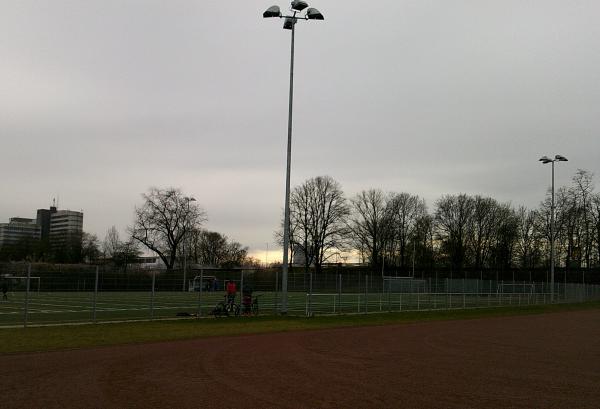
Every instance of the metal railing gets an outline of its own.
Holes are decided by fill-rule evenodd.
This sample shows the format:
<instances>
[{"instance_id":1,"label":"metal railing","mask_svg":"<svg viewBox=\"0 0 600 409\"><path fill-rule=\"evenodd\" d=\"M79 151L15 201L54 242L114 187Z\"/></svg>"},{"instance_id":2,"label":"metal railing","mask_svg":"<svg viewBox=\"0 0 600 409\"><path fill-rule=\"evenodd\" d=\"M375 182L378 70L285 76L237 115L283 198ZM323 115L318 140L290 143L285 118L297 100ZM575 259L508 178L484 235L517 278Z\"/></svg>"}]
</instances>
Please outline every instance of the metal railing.
<instances>
[{"instance_id":1,"label":"metal railing","mask_svg":"<svg viewBox=\"0 0 600 409\"><path fill-rule=\"evenodd\" d=\"M93 266L87 270L68 273L63 272L33 271L30 264L24 271L1 275L2 299L0 306L0 327L129 321L140 320L174 319L184 317L202 318L211 316L216 305L224 300L225 281L233 280L238 288L236 302L240 303L242 293L259 296L259 315L271 315L279 313L281 300L279 276L277 270L265 271L261 270L197 271L185 284L181 273L160 271L116 272ZM375 276L368 274L330 274L325 278L309 273L290 277L294 280L288 293L288 314L303 316L454 309L487 308L502 306L525 306L551 303L552 290L548 282L478 280L474 279L423 279ZM600 299L600 285L556 282L554 288L555 302L582 302Z\"/></svg>"}]
</instances>

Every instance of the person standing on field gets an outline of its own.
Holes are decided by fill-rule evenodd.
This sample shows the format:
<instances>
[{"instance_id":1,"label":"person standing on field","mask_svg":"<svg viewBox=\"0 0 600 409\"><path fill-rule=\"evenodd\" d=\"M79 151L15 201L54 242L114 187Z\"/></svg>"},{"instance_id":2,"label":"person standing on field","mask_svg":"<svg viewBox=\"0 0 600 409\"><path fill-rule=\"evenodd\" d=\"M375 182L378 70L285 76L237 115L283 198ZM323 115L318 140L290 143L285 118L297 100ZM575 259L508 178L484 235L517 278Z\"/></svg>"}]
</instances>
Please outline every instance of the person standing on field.
<instances>
[{"instance_id":1,"label":"person standing on field","mask_svg":"<svg viewBox=\"0 0 600 409\"><path fill-rule=\"evenodd\" d=\"M7 294L8 290L8 285L6 281L3 281L2 284L2 286L3 300L8 300Z\"/></svg>"},{"instance_id":2,"label":"person standing on field","mask_svg":"<svg viewBox=\"0 0 600 409\"><path fill-rule=\"evenodd\" d=\"M226 288L228 303L232 303L236 301L235 300L237 290L235 282L233 280L229 280L227 283Z\"/></svg>"}]
</instances>

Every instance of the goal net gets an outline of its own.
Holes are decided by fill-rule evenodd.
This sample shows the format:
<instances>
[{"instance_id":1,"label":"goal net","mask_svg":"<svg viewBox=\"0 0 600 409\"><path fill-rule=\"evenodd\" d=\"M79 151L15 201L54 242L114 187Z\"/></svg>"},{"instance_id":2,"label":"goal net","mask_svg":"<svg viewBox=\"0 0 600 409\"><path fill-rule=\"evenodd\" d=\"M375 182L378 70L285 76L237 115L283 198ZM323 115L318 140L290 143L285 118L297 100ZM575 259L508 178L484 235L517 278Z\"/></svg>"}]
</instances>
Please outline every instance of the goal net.
<instances>
[{"instance_id":1,"label":"goal net","mask_svg":"<svg viewBox=\"0 0 600 409\"><path fill-rule=\"evenodd\" d=\"M501 283L503 284L498 284L497 289L497 293L502 294L531 294L535 293L535 285L526 283Z\"/></svg>"},{"instance_id":2,"label":"goal net","mask_svg":"<svg viewBox=\"0 0 600 409\"><path fill-rule=\"evenodd\" d=\"M401 293L422 293L428 291L428 281L423 279L415 279L411 277L401 277L383 276L383 286L384 292Z\"/></svg>"},{"instance_id":3,"label":"goal net","mask_svg":"<svg viewBox=\"0 0 600 409\"><path fill-rule=\"evenodd\" d=\"M0 290L4 291L5 288L7 292L27 292L27 276L10 276L6 275L1 277L0 278ZM41 281L39 276L30 276L29 279L29 291L39 293L40 289L40 285Z\"/></svg>"}]
</instances>

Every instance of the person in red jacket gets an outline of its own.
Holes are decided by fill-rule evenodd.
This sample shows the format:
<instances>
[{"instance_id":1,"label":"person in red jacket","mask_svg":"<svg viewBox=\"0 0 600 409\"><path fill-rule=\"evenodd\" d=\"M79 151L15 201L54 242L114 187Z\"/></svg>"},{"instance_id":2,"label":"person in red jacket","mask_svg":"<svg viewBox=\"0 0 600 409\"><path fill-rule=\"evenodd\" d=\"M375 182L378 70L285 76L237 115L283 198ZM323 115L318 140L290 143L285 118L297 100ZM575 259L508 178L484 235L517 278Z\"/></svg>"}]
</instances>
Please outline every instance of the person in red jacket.
<instances>
[{"instance_id":1,"label":"person in red jacket","mask_svg":"<svg viewBox=\"0 0 600 409\"><path fill-rule=\"evenodd\" d=\"M235 282L233 280L229 280L226 285L226 287L227 299L228 303L234 303L235 301L236 294L237 290Z\"/></svg>"}]
</instances>

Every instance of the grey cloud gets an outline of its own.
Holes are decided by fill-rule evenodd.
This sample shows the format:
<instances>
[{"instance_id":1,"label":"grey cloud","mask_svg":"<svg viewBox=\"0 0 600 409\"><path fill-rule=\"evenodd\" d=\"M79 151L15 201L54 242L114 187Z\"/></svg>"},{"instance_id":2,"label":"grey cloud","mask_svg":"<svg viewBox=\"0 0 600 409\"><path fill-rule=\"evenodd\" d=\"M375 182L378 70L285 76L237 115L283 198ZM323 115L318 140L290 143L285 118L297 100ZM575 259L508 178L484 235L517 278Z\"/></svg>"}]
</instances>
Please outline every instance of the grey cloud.
<instances>
[{"instance_id":1,"label":"grey cloud","mask_svg":"<svg viewBox=\"0 0 600 409\"><path fill-rule=\"evenodd\" d=\"M5 3L0 19L0 134L2 198L0 202L0 221L16 215L28 216L58 193L64 206L85 211L85 228L102 236L113 223L123 230L131 220L133 207L149 186L178 186L196 196L209 213L208 227L260 250L278 227L283 202L290 33L281 30L281 21L261 19L260 14L271 2L171 1L56 1L51 2L18 1ZM536 206L549 184L549 170L536 163L539 155L561 153L571 159L557 170L557 185L567 183L578 167L599 173L600 87L600 5L593 1L424 1L334 2L313 2L325 15L325 22L300 24L297 31L292 182L325 173L337 178L349 195L370 187L408 191L424 196L431 207L440 194L463 192L491 195L503 201ZM379 10L374 16L364 11L370 7Z\"/></svg>"}]
</instances>

